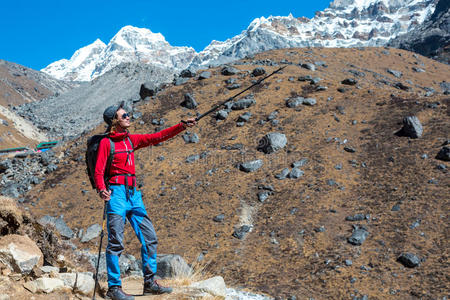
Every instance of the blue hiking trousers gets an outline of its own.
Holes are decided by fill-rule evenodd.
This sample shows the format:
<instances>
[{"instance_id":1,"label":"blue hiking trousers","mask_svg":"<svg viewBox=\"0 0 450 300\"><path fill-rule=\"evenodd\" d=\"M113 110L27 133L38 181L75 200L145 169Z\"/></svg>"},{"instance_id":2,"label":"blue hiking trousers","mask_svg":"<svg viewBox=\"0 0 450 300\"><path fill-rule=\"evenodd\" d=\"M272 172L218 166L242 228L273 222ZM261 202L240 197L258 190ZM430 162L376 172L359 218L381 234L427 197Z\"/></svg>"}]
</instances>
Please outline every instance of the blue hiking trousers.
<instances>
[{"instance_id":1,"label":"blue hiking trousers","mask_svg":"<svg viewBox=\"0 0 450 300\"><path fill-rule=\"evenodd\" d=\"M124 229L127 218L136 234L141 244L141 249L142 265L144 276L144 282L151 281L157 270L157 264L156 260L157 252L157 237L152 222L148 216L142 200L141 192L134 188L127 193L125 185L110 185L111 197L107 204L107 216L108 244L106 250L106 258L108 278L108 286L112 286L121 285L119 259L119 257L124 249L123 241Z\"/></svg>"}]
</instances>

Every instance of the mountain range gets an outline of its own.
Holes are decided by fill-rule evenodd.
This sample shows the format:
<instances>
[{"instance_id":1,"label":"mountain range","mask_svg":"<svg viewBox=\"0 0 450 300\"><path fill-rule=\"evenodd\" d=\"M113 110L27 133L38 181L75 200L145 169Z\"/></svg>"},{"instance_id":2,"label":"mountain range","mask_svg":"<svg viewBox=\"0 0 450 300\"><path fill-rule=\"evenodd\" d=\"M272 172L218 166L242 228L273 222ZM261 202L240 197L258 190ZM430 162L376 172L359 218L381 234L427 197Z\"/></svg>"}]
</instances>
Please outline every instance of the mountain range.
<instances>
[{"instance_id":1,"label":"mountain range","mask_svg":"<svg viewBox=\"0 0 450 300\"><path fill-rule=\"evenodd\" d=\"M70 59L63 59L52 63L42 70L58 79L73 81L89 81L102 75L121 63L142 63L162 67L177 73L185 68L197 69L218 65L246 57L266 50L296 47L341 47L382 46L387 44L390 40L411 30L421 24L433 14L438 0L335 0L323 11L316 12L313 18L286 16L274 16L257 18L240 34L225 41L213 41L202 51L197 53L192 47L175 47L170 45L161 33L153 33L149 29L125 26L106 44L98 39L91 44L76 51Z\"/></svg>"}]
</instances>

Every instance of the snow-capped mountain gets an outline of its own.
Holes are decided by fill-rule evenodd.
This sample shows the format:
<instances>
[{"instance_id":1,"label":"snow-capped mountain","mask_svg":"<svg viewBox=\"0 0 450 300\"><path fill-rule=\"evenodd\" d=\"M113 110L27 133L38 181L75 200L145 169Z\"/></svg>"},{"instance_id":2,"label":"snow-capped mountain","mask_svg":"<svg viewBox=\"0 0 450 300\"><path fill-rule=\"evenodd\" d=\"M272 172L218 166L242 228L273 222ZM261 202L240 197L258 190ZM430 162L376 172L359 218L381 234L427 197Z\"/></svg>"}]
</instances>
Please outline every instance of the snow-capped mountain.
<instances>
[{"instance_id":1,"label":"snow-capped mountain","mask_svg":"<svg viewBox=\"0 0 450 300\"><path fill-rule=\"evenodd\" d=\"M53 63L40 71L42 71L59 79L66 80L89 81L105 73L121 63L143 63L176 70L183 69L189 65L196 53L194 49L189 47L172 47L160 33L153 33L148 29L129 26L125 26L113 37L107 45L98 39L94 43L76 51L70 60L63 59Z\"/></svg>"},{"instance_id":2,"label":"snow-capped mountain","mask_svg":"<svg viewBox=\"0 0 450 300\"><path fill-rule=\"evenodd\" d=\"M98 40L92 44L77 51L70 60L60 60L41 70L59 79L87 81L99 76L122 62L128 62L152 64L170 69L176 72L189 67L194 69L229 62L259 52L273 49L312 46L336 47L377 46L385 45L391 39L413 29L433 13L438 0L336 0L331 3L329 8L319 12L312 18L288 16L274 16L257 18L240 34L225 41L213 41L203 51L196 53L194 49L187 47L172 47L161 34L152 32L147 29L128 26L121 29L106 46Z\"/></svg>"}]
</instances>

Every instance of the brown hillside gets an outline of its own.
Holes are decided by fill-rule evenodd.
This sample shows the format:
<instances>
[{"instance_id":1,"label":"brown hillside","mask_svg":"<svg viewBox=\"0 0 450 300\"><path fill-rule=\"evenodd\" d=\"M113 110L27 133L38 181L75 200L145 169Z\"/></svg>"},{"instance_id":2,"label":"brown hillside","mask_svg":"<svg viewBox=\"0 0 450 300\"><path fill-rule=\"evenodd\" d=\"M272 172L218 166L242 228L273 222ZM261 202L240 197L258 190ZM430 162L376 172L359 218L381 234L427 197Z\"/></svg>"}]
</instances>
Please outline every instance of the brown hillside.
<instances>
[{"instance_id":1,"label":"brown hillside","mask_svg":"<svg viewBox=\"0 0 450 300\"><path fill-rule=\"evenodd\" d=\"M209 273L222 275L229 286L239 286L285 298L294 295L299 299L348 299L354 296L368 295L369 299L436 299L448 295L449 267L448 259L450 183L447 170L450 164L434 159L442 144L450 137L450 97L442 94L439 84L449 78L450 67L406 51L380 48L361 49L288 49L266 52L255 56L255 60L289 61L294 63L252 90L256 103L247 110L253 115L243 127L236 127L236 120L244 111L233 111L225 121L217 122L211 117L206 117L190 131L199 134L199 144L186 144L179 136L161 146L136 151L138 179L143 185L144 200L160 240L159 253L179 253L189 261L195 261L200 254L209 262ZM70 152L58 170L28 194L26 204L36 216L64 214L64 219L73 228L85 228L94 223L101 223L102 203L90 186L84 171L85 137L69 146ZM141 106L143 125L136 121L131 131L138 133L154 132L153 118L165 118L168 126L188 117L189 112L180 106L184 93L191 92L199 104L196 111L202 112L237 92L227 90L225 80L231 77L220 75L220 68L211 69L211 78L200 81L193 79L181 86L171 86L160 92L154 100ZM260 138L270 132L280 132L286 135L288 142L283 150L267 155L256 150ZM417 139L396 136L395 132L402 127L402 118L416 114L424 127L423 137ZM273 176L302 158L309 159L299 179L278 180ZM360 247L347 243L353 225L365 225L370 234ZM294 109L285 106L285 99L298 95L316 98L318 104ZM401 252L412 252L423 260L419 267L410 269L395 261ZM235 164L257 158L264 160L264 167L253 173L245 173L237 169ZM244 89L255 78L249 74L257 65L236 65L242 73L234 76ZM127 225L126 240L127 252L139 257L138 241ZM322 78L320 85L329 87L326 91L316 92L310 82L299 82L297 78L306 75ZM233 230L243 224L253 224L253 230L242 240L232 237ZM275 191L263 204L258 199L259 185L272 185ZM324 61L328 67L318 66L315 72L297 66L299 62ZM190 164L184 162L187 156L208 151L207 157ZM344 219L359 213L370 215L367 220L351 222ZM278 126L269 121L259 125L272 111L277 111ZM412 88L409 92L385 84L398 82ZM341 80L354 77L359 83L355 86L342 85ZM222 146L243 144L243 150L224 150ZM387 72L388 68L403 72L400 79ZM213 217L222 213L226 216L222 223L213 222ZM437 93L425 98L425 87L433 88ZM349 70L364 72L365 77L355 77ZM96 243L78 245L96 250ZM268 74L277 66L263 66ZM425 69L423 73L413 72L413 67ZM356 149L354 153L345 151L344 146ZM343 94L336 89L343 87L347 89ZM446 166L445 170L437 169L438 164ZM391 211L397 203L400 211ZM345 260L351 260L352 264L347 267Z\"/></svg>"}]
</instances>

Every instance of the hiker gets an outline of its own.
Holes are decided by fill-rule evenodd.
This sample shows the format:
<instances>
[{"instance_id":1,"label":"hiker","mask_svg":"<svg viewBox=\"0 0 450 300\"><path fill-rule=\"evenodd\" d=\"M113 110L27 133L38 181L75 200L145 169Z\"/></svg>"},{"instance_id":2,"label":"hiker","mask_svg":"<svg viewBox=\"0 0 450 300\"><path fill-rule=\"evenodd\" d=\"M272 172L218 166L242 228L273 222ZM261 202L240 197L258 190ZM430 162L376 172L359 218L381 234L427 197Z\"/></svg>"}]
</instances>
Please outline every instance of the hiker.
<instances>
[{"instance_id":1,"label":"hiker","mask_svg":"<svg viewBox=\"0 0 450 300\"><path fill-rule=\"evenodd\" d=\"M130 116L124 109L124 101L118 105L109 106L103 113L103 117L108 126L107 130L108 136L100 141L94 175L96 187L100 196L106 203L108 238L108 244L106 250L106 257L108 281L108 288L107 297L114 300L130 300L135 298L123 292L121 286L119 257L124 249L123 241L124 227L126 219L130 222L141 244L142 265L144 277L143 295L171 293L173 288L161 286L155 278L157 267L157 239L153 225L147 213L142 200L141 192L136 189L134 151L151 145L155 145L175 136L187 128L196 125L195 117L156 133L150 134L130 134L127 129L130 125ZM113 160L106 175L107 161L112 149L114 149Z\"/></svg>"}]
</instances>

